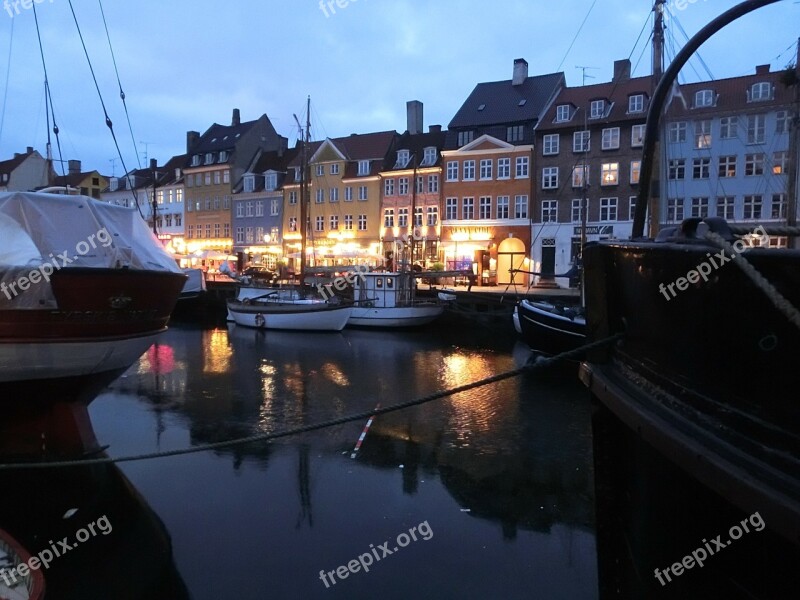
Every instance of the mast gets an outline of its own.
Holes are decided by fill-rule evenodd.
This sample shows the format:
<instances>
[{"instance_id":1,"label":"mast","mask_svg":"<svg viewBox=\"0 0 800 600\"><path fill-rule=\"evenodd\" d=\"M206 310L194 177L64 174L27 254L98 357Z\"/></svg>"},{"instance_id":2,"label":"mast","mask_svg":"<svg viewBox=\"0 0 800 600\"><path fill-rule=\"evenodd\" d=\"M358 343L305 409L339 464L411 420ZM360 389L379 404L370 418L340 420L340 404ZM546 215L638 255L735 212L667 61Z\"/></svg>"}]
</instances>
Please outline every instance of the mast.
<instances>
[{"instance_id":1,"label":"mast","mask_svg":"<svg viewBox=\"0 0 800 600\"><path fill-rule=\"evenodd\" d=\"M417 179L417 157L415 152L411 158L414 164L412 177L413 181L412 199L411 208L411 224L410 231L411 235L410 250L410 260L409 271L413 273L415 248L415 237L414 233L416 226L416 209Z\"/></svg>"},{"instance_id":2,"label":"mast","mask_svg":"<svg viewBox=\"0 0 800 600\"><path fill-rule=\"evenodd\" d=\"M306 241L307 229L306 225L308 206L307 208L308 170L308 165L307 146L310 134L310 96L307 97L307 115L305 129L305 133L295 114L295 119L300 127L301 135L303 140L301 150L301 168L300 191L300 222L301 244L299 283L301 288L304 282L306 267Z\"/></svg>"},{"instance_id":3,"label":"mast","mask_svg":"<svg viewBox=\"0 0 800 600\"><path fill-rule=\"evenodd\" d=\"M654 23L652 51L652 85L651 92L656 89L663 76L664 68L664 13L666 9L666 0L655 0L654 9L655 18ZM662 196L661 181L661 162L654 163L655 176L652 180L656 182L648 194L649 199L648 206L650 217L649 236L654 239L658 233L660 218L660 200ZM655 156L660 156L660 140L656 139L654 152ZM640 192L643 187L640 181ZM659 138L662 132L658 131Z\"/></svg>"},{"instance_id":4,"label":"mast","mask_svg":"<svg viewBox=\"0 0 800 600\"><path fill-rule=\"evenodd\" d=\"M794 72L794 102L792 119L789 134L789 162L787 186L787 205L786 224L790 227L797 227L798 205L798 195L800 195L800 160L797 159L800 152L800 38L798 38L797 54ZM800 248L800 238L795 237L789 247Z\"/></svg>"}]
</instances>

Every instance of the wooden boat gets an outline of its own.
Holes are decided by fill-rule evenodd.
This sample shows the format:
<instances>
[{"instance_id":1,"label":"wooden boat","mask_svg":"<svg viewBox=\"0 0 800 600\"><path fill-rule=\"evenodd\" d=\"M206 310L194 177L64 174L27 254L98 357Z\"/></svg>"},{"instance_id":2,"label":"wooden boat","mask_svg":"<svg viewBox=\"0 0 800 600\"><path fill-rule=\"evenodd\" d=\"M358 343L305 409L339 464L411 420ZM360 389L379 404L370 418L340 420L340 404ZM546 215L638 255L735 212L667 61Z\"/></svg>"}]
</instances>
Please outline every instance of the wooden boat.
<instances>
[{"instance_id":1,"label":"wooden boat","mask_svg":"<svg viewBox=\"0 0 800 600\"><path fill-rule=\"evenodd\" d=\"M543 354L552 355L576 349L586 343L586 326L585 315L581 306L572 307L545 302L522 299L515 308L514 315L515 327L530 348Z\"/></svg>"},{"instance_id":2,"label":"wooden boat","mask_svg":"<svg viewBox=\"0 0 800 600\"><path fill-rule=\"evenodd\" d=\"M268 296L251 300L235 301L228 301L228 309L237 325L262 329L321 331L341 331L346 325L351 315L352 305L314 298L302 299L283 299Z\"/></svg>"},{"instance_id":3,"label":"wooden boat","mask_svg":"<svg viewBox=\"0 0 800 600\"><path fill-rule=\"evenodd\" d=\"M364 327L399 328L421 326L432 322L444 313L444 306L437 302L419 300L415 298L415 289L414 273L383 272L372 272L368 273L358 271L359 282L354 288L355 303L347 326Z\"/></svg>"},{"instance_id":4,"label":"wooden boat","mask_svg":"<svg viewBox=\"0 0 800 600\"><path fill-rule=\"evenodd\" d=\"M15 571L9 573L18 566L30 560L31 556L25 549L6 532L0 529L0 597L4 600L43 600L45 591L45 580L41 570L30 570L23 576Z\"/></svg>"}]
</instances>

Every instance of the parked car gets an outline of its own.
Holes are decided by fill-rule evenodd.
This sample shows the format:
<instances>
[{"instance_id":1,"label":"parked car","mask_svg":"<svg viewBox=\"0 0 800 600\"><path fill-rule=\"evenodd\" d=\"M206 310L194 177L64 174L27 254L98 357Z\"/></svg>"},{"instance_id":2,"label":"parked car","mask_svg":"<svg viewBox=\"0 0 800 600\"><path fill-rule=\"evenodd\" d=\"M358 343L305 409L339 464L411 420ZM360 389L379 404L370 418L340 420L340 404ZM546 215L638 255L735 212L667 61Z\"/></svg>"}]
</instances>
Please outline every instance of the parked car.
<instances>
[{"instance_id":1,"label":"parked car","mask_svg":"<svg viewBox=\"0 0 800 600\"><path fill-rule=\"evenodd\" d=\"M277 273L263 266L252 266L245 269L242 273L243 276L250 278L255 281L270 283L277 281L278 277Z\"/></svg>"}]
</instances>

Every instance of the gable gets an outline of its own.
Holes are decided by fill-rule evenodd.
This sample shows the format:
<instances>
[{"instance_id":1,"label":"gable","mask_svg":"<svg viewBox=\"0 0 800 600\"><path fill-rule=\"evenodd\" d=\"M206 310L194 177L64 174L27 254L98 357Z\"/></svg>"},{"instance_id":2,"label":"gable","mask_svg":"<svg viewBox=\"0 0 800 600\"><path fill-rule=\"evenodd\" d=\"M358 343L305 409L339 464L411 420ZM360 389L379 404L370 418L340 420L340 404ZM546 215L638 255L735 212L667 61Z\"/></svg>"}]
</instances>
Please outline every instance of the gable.
<instances>
[{"instance_id":1,"label":"gable","mask_svg":"<svg viewBox=\"0 0 800 600\"><path fill-rule=\"evenodd\" d=\"M346 160L346 158L332 142L327 138L321 145L311 158L309 162L313 163L333 161Z\"/></svg>"},{"instance_id":2,"label":"gable","mask_svg":"<svg viewBox=\"0 0 800 600\"><path fill-rule=\"evenodd\" d=\"M459 149L462 151L476 151L485 150L508 149L514 149L514 145L498 139L487 134L485 134Z\"/></svg>"}]
</instances>

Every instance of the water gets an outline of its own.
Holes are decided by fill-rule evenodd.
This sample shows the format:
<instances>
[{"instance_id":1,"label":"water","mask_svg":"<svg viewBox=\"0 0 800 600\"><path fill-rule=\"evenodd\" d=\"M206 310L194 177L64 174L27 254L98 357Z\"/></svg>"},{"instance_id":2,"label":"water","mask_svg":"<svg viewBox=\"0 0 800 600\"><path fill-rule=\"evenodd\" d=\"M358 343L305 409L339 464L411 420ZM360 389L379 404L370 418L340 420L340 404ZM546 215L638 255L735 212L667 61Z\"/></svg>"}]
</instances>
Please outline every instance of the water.
<instances>
[{"instance_id":1,"label":"water","mask_svg":"<svg viewBox=\"0 0 800 600\"><path fill-rule=\"evenodd\" d=\"M163 560L144 574L163 597L206 599L411 598L595 598L597 587L589 404L580 383L569 377L543 380L525 376L376 418L355 460L350 456L366 420L273 441L184 456L121 464L100 476L128 480L138 501L137 520L164 524ZM89 411L96 436L112 456L157 452L305 425L400 402L514 368L527 357L524 349L493 334L444 328L428 332L345 331L341 334L266 333L233 327L206 330L175 326L121 378L91 404ZM118 528L101 542L122 544L130 515L117 510ZM94 571L106 568L104 556L92 556ZM133 553L129 564L141 563L141 554ZM59 485L72 487L67 477Z\"/></svg>"}]
</instances>

